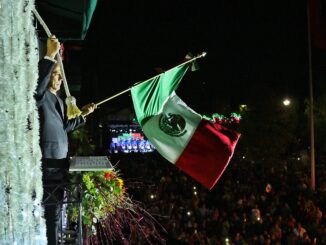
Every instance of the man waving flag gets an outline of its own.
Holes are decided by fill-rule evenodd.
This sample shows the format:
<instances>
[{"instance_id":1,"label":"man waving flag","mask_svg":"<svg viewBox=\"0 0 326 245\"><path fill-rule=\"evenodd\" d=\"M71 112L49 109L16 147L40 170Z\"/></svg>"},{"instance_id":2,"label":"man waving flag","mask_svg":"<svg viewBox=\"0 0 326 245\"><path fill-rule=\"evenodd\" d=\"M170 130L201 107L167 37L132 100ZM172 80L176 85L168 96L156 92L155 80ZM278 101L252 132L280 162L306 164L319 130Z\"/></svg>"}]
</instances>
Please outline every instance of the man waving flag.
<instances>
[{"instance_id":1,"label":"man waving flag","mask_svg":"<svg viewBox=\"0 0 326 245\"><path fill-rule=\"evenodd\" d=\"M225 170L232 156L240 135L239 133L204 118L190 108L176 95L175 91L187 70L190 64L183 64L169 70L149 80L134 86L131 90L132 98L137 118L146 136L162 156L208 189L212 189Z\"/></svg>"}]
</instances>

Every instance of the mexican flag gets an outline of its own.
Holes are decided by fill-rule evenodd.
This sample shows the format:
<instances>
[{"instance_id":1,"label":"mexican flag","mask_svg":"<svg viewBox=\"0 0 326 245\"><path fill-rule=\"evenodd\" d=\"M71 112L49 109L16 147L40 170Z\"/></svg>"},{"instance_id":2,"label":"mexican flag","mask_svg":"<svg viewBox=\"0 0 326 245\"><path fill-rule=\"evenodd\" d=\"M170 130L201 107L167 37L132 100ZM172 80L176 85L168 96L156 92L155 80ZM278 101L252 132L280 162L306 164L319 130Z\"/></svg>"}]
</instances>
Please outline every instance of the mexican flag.
<instances>
[{"instance_id":1,"label":"mexican flag","mask_svg":"<svg viewBox=\"0 0 326 245\"><path fill-rule=\"evenodd\" d=\"M131 90L132 98L137 118L146 136L162 156L208 189L212 189L223 173L228 164L231 159L240 135L239 133L205 119L186 105L174 92L177 88L189 65L189 64L178 66L152 79L134 86Z\"/></svg>"}]
</instances>

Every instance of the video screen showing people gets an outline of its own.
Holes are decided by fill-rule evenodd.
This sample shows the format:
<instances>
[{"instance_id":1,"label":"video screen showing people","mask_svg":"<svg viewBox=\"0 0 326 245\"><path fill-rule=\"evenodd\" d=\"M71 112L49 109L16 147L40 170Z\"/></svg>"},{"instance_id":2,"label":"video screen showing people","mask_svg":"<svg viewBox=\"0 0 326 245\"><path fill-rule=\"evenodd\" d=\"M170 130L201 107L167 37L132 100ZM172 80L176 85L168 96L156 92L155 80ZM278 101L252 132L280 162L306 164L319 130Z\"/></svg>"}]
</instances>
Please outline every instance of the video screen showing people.
<instances>
[{"instance_id":1,"label":"video screen showing people","mask_svg":"<svg viewBox=\"0 0 326 245\"><path fill-rule=\"evenodd\" d=\"M140 126L130 125L110 125L109 129L111 137L109 149L109 153L146 153L152 152L156 149L150 142L150 141L146 139L145 135L144 135Z\"/></svg>"}]
</instances>

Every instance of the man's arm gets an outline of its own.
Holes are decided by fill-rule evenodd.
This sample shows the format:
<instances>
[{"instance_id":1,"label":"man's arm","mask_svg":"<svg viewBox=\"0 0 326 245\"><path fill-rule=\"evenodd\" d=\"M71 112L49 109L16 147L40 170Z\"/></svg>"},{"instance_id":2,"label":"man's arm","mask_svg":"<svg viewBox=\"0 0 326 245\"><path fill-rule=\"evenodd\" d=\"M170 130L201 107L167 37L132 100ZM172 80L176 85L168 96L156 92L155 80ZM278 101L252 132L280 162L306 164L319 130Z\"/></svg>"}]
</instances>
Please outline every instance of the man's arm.
<instances>
[{"instance_id":1,"label":"man's arm","mask_svg":"<svg viewBox=\"0 0 326 245\"><path fill-rule=\"evenodd\" d=\"M65 128L67 133L76 129L82 126L86 123L86 116L94 112L94 111L97 107L96 104L92 103L83 106L81 115L76 117L76 118L68 120L66 120Z\"/></svg>"},{"instance_id":2,"label":"man's arm","mask_svg":"<svg viewBox=\"0 0 326 245\"><path fill-rule=\"evenodd\" d=\"M86 121L86 119L82 116L78 116L72 119L68 120L67 121L66 119L65 124L64 126L67 133L68 133L80 127L85 125Z\"/></svg>"},{"instance_id":3,"label":"man's arm","mask_svg":"<svg viewBox=\"0 0 326 245\"><path fill-rule=\"evenodd\" d=\"M46 59L44 58L39 61L38 66L39 73L38 82L35 95L34 96L36 100L37 104L38 108L39 107L43 104L44 100L45 92L46 92L53 68L55 64L56 63L48 59Z\"/></svg>"},{"instance_id":4,"label":"man's arm","mask_svg":"<svg viewBox=\"0 0 326 245\"><path fill-rule=\"evenodd\" d=\"M38 72L39 72L38 84L36 89L35 98L37 102L37 106L40 107L44 101L44 96L48 86L48 82L50 81L52 71L56 62L55 59L54 59L60 48L60 44L58 40L55 36L53 36L47 39L47 50L45 58L41 59L39 62Z\"/></svg>"}]
</instances>

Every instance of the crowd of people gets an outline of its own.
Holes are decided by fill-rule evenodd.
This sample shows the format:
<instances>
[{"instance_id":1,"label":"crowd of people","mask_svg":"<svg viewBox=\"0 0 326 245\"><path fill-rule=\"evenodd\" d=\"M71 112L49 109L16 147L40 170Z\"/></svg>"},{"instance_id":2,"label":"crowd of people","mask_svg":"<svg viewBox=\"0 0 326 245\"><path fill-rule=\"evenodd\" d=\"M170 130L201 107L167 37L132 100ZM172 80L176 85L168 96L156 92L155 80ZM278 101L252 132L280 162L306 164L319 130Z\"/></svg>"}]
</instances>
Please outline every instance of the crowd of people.
<instances>
[{"instance_id":1,"label":"crowd of people","mask_svg":"<svg viewBox=\"0 0 326 245\"><path fill-rule=\"evenodd\" d=\"M212 190L207 190L155 152L147 154L122 154L114 157L120 160L118 167L126 183L128 193L135 199L141 201L149 211L165 229L162 233L166 240L166 244L208 244L212 245L219 244L249 245L262 244L288 244L326 244L326 220L325 216L326 198L326 170L320 163L316 172L316 190L312 191L310 187L310 173L308 165L293 159L273 167L268 164L256 162L235 156L221 178ZM149 244L145 241L140 239L131 244Z\"/></svg>"}]
</instances>

